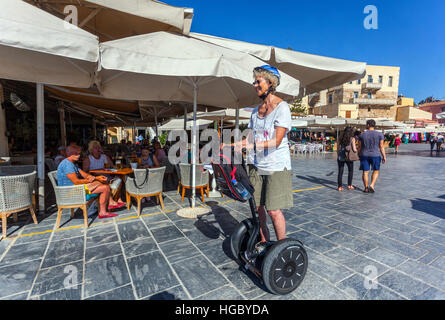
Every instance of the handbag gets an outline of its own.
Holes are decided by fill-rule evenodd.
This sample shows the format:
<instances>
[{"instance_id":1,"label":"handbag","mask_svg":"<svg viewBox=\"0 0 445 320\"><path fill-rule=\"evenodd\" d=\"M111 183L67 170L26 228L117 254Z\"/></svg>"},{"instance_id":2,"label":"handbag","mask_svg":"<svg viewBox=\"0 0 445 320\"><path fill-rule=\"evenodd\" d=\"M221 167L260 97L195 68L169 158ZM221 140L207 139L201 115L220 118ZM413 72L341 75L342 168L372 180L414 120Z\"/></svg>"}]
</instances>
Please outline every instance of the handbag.
<instances>
[{"instance_id":1,"label":"handbag","mask_svg":"<svg viewBox=\"0 0 445 320\"><path fill-rule=\"evenodd\" d=\"M351 161L355 161L359 160L359 157L357 152L354 152L350 142L350 144L345 148L345 160L350 162Z\"/></svg>"},{"instance_id":2,"label":"handbag","mask_svg":"<svg viewBox=\"0 0 445 320\"><path fill-rule=\"evenodd\" d=\"M138 189L142 189L144 184L145 184L148 178L149 173L149 169L146 168L145 177L142 183L139 186L136 182L136 176L133 181L136 188Z\"/></svg>"}]
</instances>

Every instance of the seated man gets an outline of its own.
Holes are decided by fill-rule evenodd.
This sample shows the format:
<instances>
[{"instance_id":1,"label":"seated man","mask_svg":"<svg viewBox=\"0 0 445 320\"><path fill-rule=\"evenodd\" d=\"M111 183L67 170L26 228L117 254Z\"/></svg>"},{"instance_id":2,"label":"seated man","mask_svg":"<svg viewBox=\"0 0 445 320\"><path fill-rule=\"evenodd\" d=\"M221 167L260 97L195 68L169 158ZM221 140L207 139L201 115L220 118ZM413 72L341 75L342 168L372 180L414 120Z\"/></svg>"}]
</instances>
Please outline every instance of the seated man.
<instances>
[{"instance_id":1,"label":"seated man","mask_svg":"<svg viewBox=\"0 0 445 320\"><path fill-rule=\"evenodd\" d=\"M108 184L106 184L107 178L103 176L96 177L88 174L77 167L74 162L79 160L81 152L80 146L69 146L66 150L67 158L60 163L57 170L57 175L58 185L60 186L85 185L87 190L94 194L100 194L99 203L99 219L113 217L117 216L117 214L107 212L107 207L110 197L110 188Z\"/></svg>"},{"instance_id":2,"label":"seated man","mask_svg":"<svg viewBox=\"0 0 445 320\"><path fill-rule=\"evenodd\" d=\"M106 164L111 167L113 166L111 159L106 155L102 153L102 149L100 143L94 140L89 142L88 148L89 154L83 162L83 171L87 172L91 171L105 168ZM110 200L110 205L109 210L120 208L126 205L119 197L122 181L120 178L116 178L111 182L110 186L112 193ZM116 204L115 198L119 198L118 199ZM108 179L110 177L105 177Z\"/></svg>"}]
</instances>

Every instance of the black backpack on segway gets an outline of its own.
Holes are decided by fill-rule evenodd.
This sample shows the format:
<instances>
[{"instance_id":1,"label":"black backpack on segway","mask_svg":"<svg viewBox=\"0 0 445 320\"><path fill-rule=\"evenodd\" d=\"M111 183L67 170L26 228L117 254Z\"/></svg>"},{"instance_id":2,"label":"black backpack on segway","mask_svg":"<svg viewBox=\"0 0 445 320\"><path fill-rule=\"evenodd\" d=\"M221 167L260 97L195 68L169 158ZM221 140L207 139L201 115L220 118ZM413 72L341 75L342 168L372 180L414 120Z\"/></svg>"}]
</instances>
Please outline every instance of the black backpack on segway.
<instances>
[{"instance_id":1,"label":"black backpack on segway","mask_svg":"<svg viewBox=\"0 0 445 320\"><path fill-rule=\"evenodd\" d=\"M301 283L306 273L308 264L307 254L301 242L292 238L283 239L279 241L260 244L260 227L257 209L253 195L254 189L249 180L245 167L244 159L242 159L242 164L233 164L233 155L231 160L221 154L219 164L215 163L212 164L216 181L220 191L225 195L237 201L244 202L249 202L252 218L245 220L238 224L230 238L232 254L245 269L253 272L264 284L271 293L283 295L290 293L296 289Z\"/></svg>"}]
</instances>

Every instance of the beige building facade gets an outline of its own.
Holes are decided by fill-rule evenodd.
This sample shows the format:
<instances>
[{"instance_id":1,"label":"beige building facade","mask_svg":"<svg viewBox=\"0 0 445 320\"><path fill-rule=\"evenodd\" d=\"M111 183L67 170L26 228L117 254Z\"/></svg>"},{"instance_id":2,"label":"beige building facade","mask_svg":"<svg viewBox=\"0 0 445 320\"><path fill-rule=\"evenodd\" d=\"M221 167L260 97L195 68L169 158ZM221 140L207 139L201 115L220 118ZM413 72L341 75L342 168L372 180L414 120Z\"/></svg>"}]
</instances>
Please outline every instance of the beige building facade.
<instances>
[{"instance_id":1,"label":"beige building facade","mask_svg":"<svg viewBox=\"0 0 445 320\"><path fill-rule=\"evenodd\" d=\"M357 80L332 88L315 93L308 96L303 99L303 103L307 104L308 113L316 115L326 115L329 117L339 117L355 119L378 118L390 118L394 119L394 111L390 110L393 106L397 105L400 67L367 65L366 70L366 75L361 79Z\"/></svg>"}]
</instances>

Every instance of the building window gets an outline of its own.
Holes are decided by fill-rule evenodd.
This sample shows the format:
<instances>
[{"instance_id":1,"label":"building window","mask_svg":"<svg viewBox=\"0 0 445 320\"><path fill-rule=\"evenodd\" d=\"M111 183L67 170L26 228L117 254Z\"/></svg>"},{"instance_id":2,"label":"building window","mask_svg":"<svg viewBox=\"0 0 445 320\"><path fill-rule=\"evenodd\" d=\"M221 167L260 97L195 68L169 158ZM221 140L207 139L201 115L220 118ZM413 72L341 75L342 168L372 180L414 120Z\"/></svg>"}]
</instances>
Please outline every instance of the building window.
<instances>
[{"instance_id":1,"label":"building window","mask_svg":"<svg viewBox=\"0 0 445 320\"><path fill-rule=\"evenodd\" d=\"M372 95L369 91L368 93L367 96L368 94L368 99L372 99Z\"/></svg>"},{"instance_id":2,"label":"building window","mask_svg":"<svg viewBox=\"0 0 445 320\"><path fill-rule=\"evenodd\" d=\"M373 80L372 75L368 75L368 83L373 83Z\"/></svg>"},{"instance_id":3,"label":"building window","mask_svg":"<svg viewBox=\"0 0 445 320\"><path fill-rule=\"evenodd\" d=\"M352 84L352 81L350 81L349 84Z\"/></svg>"},{"instance_id":4,"label":"building window","mask_svg":"<svg viewBox=\"0 0 445 320\"><path fill-rule=\"evenodd\" d=\"M393 77L391 76L389 77L388 86L391 87L392 87L393 83Z\"/></svg>"},{"instance_id":5,"label":"building window","mask_svg":"<svg viewBox=\"0 0 445 320\"><path fill-rule=\"evenodd\" d=\"M361 79L358 79L357 82L357 84L361 84Z\"/></svg>"},{"instance_id":6,"label":"building window","mask_svg":"<svg viewBox=\"0 0 445 320\"><path fill-rule=\"evenodd\" d=\"M445 112L445 107L442 107L441 110L443 112Z\"/></svg>"},{"instance_id":7,"label":"building window","mask_svg":"<svg viewBox=\"0 0 445 320\"><path fill-rule=\"evenodd\" d=\"M382 84L383 82L383 76L379 76L379 83Z\"/></svg>"},{"instance_id":8,"label":"building window","mask_svg":"<svg viewBox=\"0 0 445 320\"><path fill-rule=\"evenodd\" d=\"M354 98L358 98L358 94L359 94L356 90L354 93Z\"/></svg>"},{"instance_id":9,"label":"building window","mask_svg":"<svg viewBox=\"0 0 445 320\"><path fill-rule=\"evenodd\" d=\"M333 95L331 94L329 94L328 98L329 104L333 103Z\"/></svg>"},{"instance_id":10,"label":"building window","mask_svg":"<svg viewBox=\"0 0 445 320\"><path fill-rule=\"evenodd\" d=\"M368 107L368 112L371 112L371 107Z\"/></svg>"}]
</instances>

